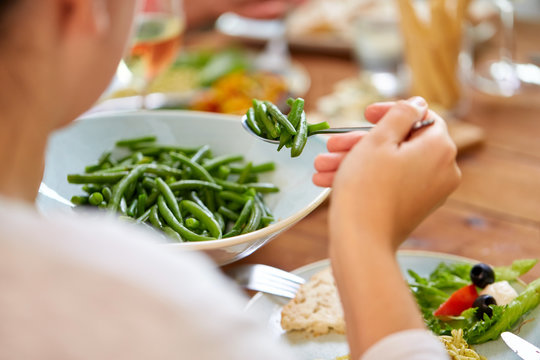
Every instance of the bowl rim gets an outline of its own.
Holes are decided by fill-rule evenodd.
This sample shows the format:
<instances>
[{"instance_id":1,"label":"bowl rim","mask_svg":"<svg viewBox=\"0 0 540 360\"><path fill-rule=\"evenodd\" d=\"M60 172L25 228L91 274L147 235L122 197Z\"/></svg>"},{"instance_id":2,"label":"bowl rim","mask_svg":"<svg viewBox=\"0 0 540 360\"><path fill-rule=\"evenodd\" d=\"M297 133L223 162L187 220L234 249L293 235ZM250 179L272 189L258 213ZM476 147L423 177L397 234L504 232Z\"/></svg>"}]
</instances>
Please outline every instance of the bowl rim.
<instances>
[{"instance_id":1,"label":"bowl rim","mask_svg":"<svg viewBox=\"0 0 540 360\"><path fill-rule=\"evenodd\" d=\"M177 250L208 250L222 248L251 242L255 240L276 235L283 230L299 221L313 211L324 202L331 192L331 188L324 188L310 203L295 214L272 223L266 227L249 233L231 237L213 240L197 242L167 243L166 246L173 247ZM123 110L121 111L108 111L89 113L77 118L73 124L80 121L90 121L97 118L109 117L118 118L129 116L147 116L149 115L159 117L166 115L170 116L176 114L188 115L201 118L204 117L219 118L220 120L237 121L240 126L241 115L236 115L206 112L201 111L183 110ZM321 136L314 136L312 141L316 141L325 142L325 138Z\"/></svg>"}]
</instances>

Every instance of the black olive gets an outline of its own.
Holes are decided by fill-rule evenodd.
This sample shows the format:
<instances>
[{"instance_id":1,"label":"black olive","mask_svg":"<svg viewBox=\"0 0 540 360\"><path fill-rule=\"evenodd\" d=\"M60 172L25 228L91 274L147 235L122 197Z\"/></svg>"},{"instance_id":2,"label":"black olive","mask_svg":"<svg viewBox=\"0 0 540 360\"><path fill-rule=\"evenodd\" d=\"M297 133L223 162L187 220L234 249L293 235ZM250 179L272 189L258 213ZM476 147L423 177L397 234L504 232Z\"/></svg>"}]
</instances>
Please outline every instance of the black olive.
<instances>
[{"instance_id":1,"label":"black olive","mask_svg":"<svg viewBox=\"0 0 540 360\"><path fill-rule=\"evenodd\" d=\"M470 277L473 284L480 288L484 288L488 285L494 282L495 276L493 269L488 265L483 263L480 263L473 266L470 272Z\"/></svg>"},{"instance_id":2,"label":"black olive","mask_svg":"<svg viewBox=\"0 0 540 360\"><path fill-rule=\"evenodd\" d=\"M474 302L472 307L477 309L475 314L478 319L482 320L484 316L484 314L486 314L491 318L493 314L493 310L488 306L491 305L496 305L496 301L493 297L493 296L486 294L485 294L477 297L477 298Z\"/></svg>"}]
</instances>

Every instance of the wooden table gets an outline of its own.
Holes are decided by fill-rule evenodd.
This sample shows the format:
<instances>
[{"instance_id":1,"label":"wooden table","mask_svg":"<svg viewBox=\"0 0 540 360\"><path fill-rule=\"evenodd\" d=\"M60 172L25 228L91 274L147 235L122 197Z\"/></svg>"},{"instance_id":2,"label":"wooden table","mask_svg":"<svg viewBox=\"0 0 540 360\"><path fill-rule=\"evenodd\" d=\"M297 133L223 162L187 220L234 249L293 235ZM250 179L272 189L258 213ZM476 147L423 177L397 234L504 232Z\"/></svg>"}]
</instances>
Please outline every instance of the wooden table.
<instances>
[{"instance_id":1,"label":"wooden table","mask_svg":"<svg viewBox=\"0 0 540 360\"><path fill-rule=\"evenodd\" d=\"M412 234L402 248L435 251L465 256L497 265L508 264L514 259L540 257L540 91L528 97L520 96L510 99L493 98L472 93L470 110L463 120L481 126L486 132L487 140L483 148L461 155L458 160L463 173L462 184L443 206L426 219ZM327 216L329 203L325 203L289 230L279 236L239 263L262 263L288 270L328 257ZM312 109L318 98L332 91L332 84L342 79L358 74L358 67L352 59L311 53L293 53L294 60L302 63L311 75L312 85L306 97L306 103ZM539 49L535 43L540 29L539 25L524 24L517 27L518 50L523 54ZM540 277L540 264L525 279ZM223 39L213 36L214 42L221 43Z\"/></svg>"}]
</instances>

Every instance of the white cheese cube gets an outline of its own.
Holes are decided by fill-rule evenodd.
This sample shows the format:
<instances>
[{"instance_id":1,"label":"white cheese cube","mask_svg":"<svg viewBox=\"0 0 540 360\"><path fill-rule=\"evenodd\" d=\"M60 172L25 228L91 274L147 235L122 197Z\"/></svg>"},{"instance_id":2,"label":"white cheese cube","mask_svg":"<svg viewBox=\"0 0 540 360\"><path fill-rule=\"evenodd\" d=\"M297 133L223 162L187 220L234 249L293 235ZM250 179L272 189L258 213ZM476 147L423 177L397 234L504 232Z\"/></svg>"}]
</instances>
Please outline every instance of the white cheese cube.
<instances>
[{"instance_id":1,"label":"white cheese cube","mask_svg":"<svg viewBox=\"0 0 540 360\"><path fill-rule=\"evenodd\" d=\"M509 303L518 296L518 295L514 288L506 281L500 281L489 285L480 292L480 295L487 294L492 296L495 300L498 305L505 305Z\"/></svg>"}]
</instances>

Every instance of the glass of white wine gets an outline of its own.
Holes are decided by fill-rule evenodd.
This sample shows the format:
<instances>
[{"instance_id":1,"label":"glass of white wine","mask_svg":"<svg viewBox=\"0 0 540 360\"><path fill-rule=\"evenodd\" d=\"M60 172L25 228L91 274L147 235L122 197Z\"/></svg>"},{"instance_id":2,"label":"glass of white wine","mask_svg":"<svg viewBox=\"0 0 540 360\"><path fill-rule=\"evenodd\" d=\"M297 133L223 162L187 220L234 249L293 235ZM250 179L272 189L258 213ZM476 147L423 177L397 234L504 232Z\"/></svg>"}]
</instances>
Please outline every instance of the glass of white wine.
<instances>
[{"instance_id":1,"label":"glass of white wine","mask_svg":"<svg viewBox=\"0 0 540 360\"><path fill-rule=\"evenodd\" d=\"M181 0L141 0L141 9L137 12L134 22L134 29L131 41L124 57L123 62L131 72L133 86L141 95L141 108L146 109L146 97L150 83L161 73L167 69L174 60L181 45L183 32L185 27L184 14Z\"/></svg>"}]
</instances>

